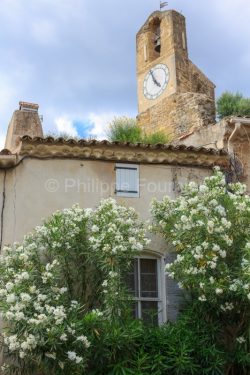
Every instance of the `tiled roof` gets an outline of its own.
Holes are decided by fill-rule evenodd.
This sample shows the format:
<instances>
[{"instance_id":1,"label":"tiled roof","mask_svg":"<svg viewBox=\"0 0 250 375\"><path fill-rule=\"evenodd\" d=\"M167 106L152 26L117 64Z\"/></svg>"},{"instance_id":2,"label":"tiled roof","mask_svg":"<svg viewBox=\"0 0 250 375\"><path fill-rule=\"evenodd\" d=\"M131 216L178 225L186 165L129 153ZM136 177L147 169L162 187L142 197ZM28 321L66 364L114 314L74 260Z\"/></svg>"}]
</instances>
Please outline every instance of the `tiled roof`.
<instances>
[{"instance_id":1,"label":"tiled roof","mask_svg":"<svg viewBox=\"0 0 250 375\"><path fill-rule=\"evenodd\" d=\"M250 116L246 116L237 115L233 116L229 116L226 118L238 118L249 119L250 121Z\"/></svg>"},{"instance_id":2,"label":"tiled roof","mask_svg":"<svg viewBox=\"0 0 250 375\"><path fill-rule=\"evenodd\" d=\"M115 146L125 148L129 148L133 149L138 148L145 150L158 150L181 151L203 153L207 154L218 155L227 155L227 152L224 150L216 150L212 148L199 147L180 145L167 144L163 144L159 143L154 145L150 144L136 143L115 141L111 142L107 140L97 141L99 140L93 140L79 139L81 140L59 138L47 137L46 138L36 137L32 138L28 136L24 136L21 138L22 142L27 142L36 145L40 144L49 145L62 145L86 147L87 146L100 146L113 147Z\"/></svg>"},{"instance_id":3,"label":"tiled roof","mask_svg":"<svg viewBox=\"0 0 250 375\"><path fill-rule=\"evenodd\" d=\"M7 150L3 150L0 154L0 167L5 167L7 162L15 165L19 165L21 161L27 158L40 159L70 159L120 162L152 164L157 164L176 165L194 167L204 167L211 168L215 165L219 165L223 167L228 167L229 161L227 152L223 150L207 149L209 148L167 144L155 144L157 145L125 142L110 142L106 140L101 141L80 139L81 140L48 137L44 138L38 137L32 138L28 136L23 136L20 140L17 154L13 155Z\"/></svg>"},{"instance_id":4,"label":"tiled roof","mask_svg":"<svg viewBox=\"0 0 250 375\"><path fill-rule=\"evenodd\" d=\"M11 151L7 149L4 149L0 151L0 155L12 155Z\"/></svg>"}]
</instances>

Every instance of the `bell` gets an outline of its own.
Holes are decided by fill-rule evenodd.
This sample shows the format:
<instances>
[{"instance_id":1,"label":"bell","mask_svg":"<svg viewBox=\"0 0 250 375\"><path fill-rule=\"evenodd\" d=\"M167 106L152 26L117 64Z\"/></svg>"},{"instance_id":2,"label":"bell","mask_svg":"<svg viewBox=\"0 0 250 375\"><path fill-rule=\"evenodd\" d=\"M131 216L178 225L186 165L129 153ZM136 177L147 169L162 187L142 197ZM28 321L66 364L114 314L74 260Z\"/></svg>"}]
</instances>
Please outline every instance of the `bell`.
<instances>
[{"instance_id":1,"label":"bell","mask_svg":"<svg viewBox=\"0 0 250 375\"><path fill-rule=\"evenodd\" d=\"M155 40L155 51L159 53L160 53L161 49L161 40L160 36L157 36Z\"/></svg>"}]
</instances>

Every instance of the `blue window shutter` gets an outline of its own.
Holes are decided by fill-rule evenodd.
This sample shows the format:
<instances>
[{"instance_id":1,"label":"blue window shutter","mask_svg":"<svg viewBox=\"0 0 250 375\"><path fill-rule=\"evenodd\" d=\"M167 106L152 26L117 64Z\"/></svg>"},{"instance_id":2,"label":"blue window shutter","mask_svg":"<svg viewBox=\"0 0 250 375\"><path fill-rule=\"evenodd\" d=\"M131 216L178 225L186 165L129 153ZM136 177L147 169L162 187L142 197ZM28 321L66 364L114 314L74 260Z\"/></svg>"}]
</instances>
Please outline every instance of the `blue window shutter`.
<instances>
[{"instance_id":1,"label":"blue window shutter","mask_svg":"<svg viewBox=\"0 0 250 375\"><path fill-rule=\"evenodd\" d=\"M130 197L139 197L139 167L138 165L130 164L126 164L118 163L120 164L116 164L116 192L117 196Z\"/></svg>"}]
</instances>

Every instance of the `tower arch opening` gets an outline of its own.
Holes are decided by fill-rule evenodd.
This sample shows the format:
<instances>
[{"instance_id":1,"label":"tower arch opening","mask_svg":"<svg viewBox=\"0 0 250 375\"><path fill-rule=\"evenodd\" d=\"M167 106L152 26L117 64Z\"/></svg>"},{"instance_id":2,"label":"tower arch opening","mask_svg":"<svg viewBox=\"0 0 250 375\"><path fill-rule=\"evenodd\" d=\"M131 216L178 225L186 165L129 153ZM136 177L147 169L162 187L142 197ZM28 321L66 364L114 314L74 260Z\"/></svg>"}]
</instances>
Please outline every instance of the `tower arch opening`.
<instances>
[{"instance_id":1,"label":"tower arch opening","mask_svg":"<svg viewBox=\"0 0 250 375\"><path fill-rule=\"evenodd\" d=\"M149 23L150 35L151 33L150 37L151 41L150 46L151 51L150 56L152 56L151 62L152 61L160 56L161 50L161 19L160 21L159 17L156 17Z\"/></svg>"}]
</instances>

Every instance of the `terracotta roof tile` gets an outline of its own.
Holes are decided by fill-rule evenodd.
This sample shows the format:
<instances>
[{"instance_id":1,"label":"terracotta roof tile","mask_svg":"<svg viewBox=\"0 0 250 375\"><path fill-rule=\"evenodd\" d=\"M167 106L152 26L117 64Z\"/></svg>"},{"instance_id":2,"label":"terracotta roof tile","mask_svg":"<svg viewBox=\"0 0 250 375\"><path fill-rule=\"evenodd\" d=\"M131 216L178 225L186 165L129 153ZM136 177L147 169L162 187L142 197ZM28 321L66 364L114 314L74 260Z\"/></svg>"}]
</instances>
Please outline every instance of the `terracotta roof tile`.
<instances>
[{"instance_id":1,"label":"terracotta roof tile","mask_svg":"<svg viewBox=\"0 0 250 375\"><path fill-rule=\"evenodd\" d=\"M35 144L50 144L59 145L86 146L103 146L112 147L117 146L121 147L137 148L153 150L158 150L181 151L186 151L209 154L218 155L227 155L227 152L224 150L216 150L212 148L198 147L181 145L165 144L145 144L141 143L121 142L117 141L111 142L107 140L98 141L94 139L92 140L80 139L81 140L58 138L54 138L50 136L45 138L37 137L32 138L28 136L22 136L21 141L30 143Z\"/></svg>"},{"instance_id":2,"label":"terracotta roof tile","mask_svg":"<svg viewBox=\"0 0 250 375\"><path fill-rule=\"evenodd\" d=\"M12 155L11 151L7 149L3 149L0 151L0 155Z\"/></svg>"}]
</instances>

